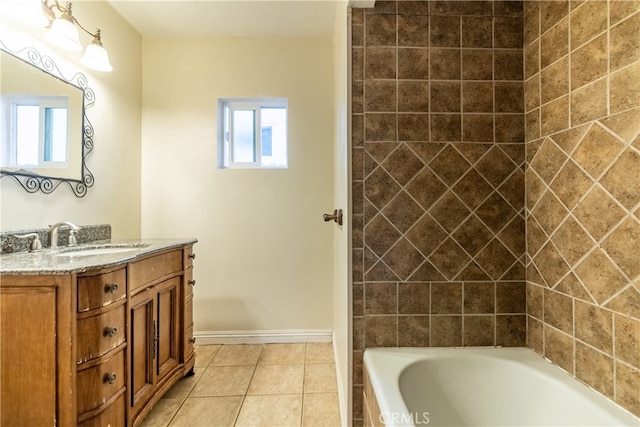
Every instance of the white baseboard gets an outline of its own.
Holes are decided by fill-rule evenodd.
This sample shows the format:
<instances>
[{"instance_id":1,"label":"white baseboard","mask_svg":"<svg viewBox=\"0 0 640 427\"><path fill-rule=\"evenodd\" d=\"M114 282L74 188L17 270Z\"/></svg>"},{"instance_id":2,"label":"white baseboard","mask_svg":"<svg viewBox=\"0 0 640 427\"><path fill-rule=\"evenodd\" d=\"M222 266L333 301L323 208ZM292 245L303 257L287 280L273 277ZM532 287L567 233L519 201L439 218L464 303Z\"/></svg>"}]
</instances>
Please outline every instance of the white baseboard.
<instances>
[{"instance_id":1,"label":"white baseboard","mask_svg":"<svg viewBox=\"0 0 640 427\"><path fill-rule=\"evenodd\" d=\"M333 331L329 329L310 329L308 330L259 330L237 331L195 331L194 336L198 345L203 344L254 344L277 343L325 342L332 342Z\"/></svg>"}]
</instances>

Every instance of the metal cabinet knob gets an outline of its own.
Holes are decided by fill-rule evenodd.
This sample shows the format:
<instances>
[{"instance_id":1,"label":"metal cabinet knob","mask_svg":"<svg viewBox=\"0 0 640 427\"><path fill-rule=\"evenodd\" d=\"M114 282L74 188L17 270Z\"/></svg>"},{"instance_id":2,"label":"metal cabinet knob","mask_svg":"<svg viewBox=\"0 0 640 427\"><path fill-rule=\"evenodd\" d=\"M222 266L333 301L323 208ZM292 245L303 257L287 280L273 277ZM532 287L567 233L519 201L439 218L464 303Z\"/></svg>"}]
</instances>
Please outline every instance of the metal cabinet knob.
<instances>
[{"instance_id":1,"label":"metal cabinet knob","mask_svg":"<svg viewBox=\"0 0 640 427\"><path fill-rule=\"evenodd\" d=\"M103 332L103 336L112 338L113 337L117 334L117 328L115 327L105 327Z\"/></svg>"},{"instance_id":2,"label":"metal cabinet knob","mask_svg":"<svg viewBox=\"0 0 640 427\"><path fill-rule=\"evenodd\" d=\"M110 284L106 284L104 289L105 291L105 293L113 294L117 292L118 288L118 284L116 283L112 283Z\"/></svg>"},{"instance_id":3,"label":"metal cabinet knob","mask_svg":"<svg viewBox=\"0 0 640 427\"><path fill-rule=\"evenodd\" d=\"M192 344L194 344L196 343L196 338L194 337L189 340Z\"/></svg>"},{"instance_id":4,"label":"metal cabinet knob","mask_svg":"<svg viewBox=\"0 0 640 427\"><path fill-rule=\"evenodd\" d=\"M188 257L192 259L193 261L196 257L196 255L197 254L193 253L188 256Z\"/></svg>"},{"instance_id":5,"label":"metal cabinet knob","mask_svg":"<svg viewBox=\"0 0 640 427\"><path fill-rule=\"evenodd\" d=\"M107 372L104 377L104 383L112 384L115 383L117 377L116 373L112 373L108 374Z\"/></svg>"},{"instance_id":6,"label":"metal cabinet knob","mask_svg":"<svg viewBox=\"0 0 640 427\"><path fill-rule=\"evenodd\" d=\"M191 286L195 286L196 284L196 280L189 280L189 282L188 282Z\"/></svg>"}]
</instances>

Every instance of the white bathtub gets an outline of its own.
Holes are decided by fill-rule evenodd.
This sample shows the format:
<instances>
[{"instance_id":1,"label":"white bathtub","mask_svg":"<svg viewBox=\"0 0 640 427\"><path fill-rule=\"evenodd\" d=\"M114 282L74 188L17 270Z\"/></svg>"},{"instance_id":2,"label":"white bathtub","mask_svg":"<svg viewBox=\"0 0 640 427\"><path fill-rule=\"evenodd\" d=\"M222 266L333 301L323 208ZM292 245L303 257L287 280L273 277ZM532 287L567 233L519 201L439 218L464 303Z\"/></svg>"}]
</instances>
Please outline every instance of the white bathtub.
<instances>
[{"instance_id":1,"label":"white bathtub","mask_svg":"<svg viewBox=\"0 0 640 427\"><path fill-rule=\"evenodd\" d=\"M640 426L640 419L584 385L531 350L523 348L385 348L381 349L367 349L364 354L365 378L365 425L406 426Z\"/></svg>"}]
</instances>

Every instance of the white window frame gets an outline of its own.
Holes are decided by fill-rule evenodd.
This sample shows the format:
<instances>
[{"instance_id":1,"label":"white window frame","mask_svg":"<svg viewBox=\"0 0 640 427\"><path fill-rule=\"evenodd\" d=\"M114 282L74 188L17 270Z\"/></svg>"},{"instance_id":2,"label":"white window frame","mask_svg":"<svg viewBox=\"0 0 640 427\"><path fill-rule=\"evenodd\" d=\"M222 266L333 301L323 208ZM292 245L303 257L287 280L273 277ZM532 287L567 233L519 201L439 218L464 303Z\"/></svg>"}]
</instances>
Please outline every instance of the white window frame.
<instances>
[{"instance_id":1,"label":"white window frame","mask_svg":"<svg viewBox=\"0 0 640 427\"><path fill-rule=\"evenodd\" d=\"M288 168L288 100L285 98L218 98L218 167L222 169L284 169ZM262 165L262 153L261 108L280 108L285 109L287 116L287 129L285 153L286 160L284 165ZM255 157L253 162L238 162L234 161L234 146L231 142L233 139L233 110L253 110L255 119L254 134L254 139L255 143L254 152Z\"/></svg>"},{"instance_id":2,"label":"white window frame","mask_svg":"<svg viewBox=\"0 0 640 427\"><path fill-rule=\"evenodd\" d=\"M1 108L5 131L2 134L2 139L6 139L9 143L2 143L2 159L0 162L0 166L5 167L53 168L64 168L68 167L69 148L68 144L70 132L69 125L69 119L67 116L67 127L66 132L67 136L66 157L64 161L48 161L44 160L45 146L45 110L49 108L63 108L68 110L68 97L64 96L17 95L7 95L2 97ZM37 152L38 163L26 165L18 164L17 157L18 148L17 145L17 122L18 118L17 109L20 106L36 106L39 108L38 139L38 154Z\"/></svg>"}]
</instances>

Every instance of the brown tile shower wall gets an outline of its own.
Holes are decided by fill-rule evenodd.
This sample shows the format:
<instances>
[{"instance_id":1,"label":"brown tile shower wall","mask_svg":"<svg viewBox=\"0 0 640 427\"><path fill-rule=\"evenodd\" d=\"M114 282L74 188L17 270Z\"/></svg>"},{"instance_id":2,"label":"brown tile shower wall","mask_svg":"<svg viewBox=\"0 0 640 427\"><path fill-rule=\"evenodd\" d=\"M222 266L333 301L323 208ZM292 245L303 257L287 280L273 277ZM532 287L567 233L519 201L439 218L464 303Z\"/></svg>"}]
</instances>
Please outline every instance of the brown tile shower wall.
<instances>
[{"instance_id":1,"label":"brown tile shower wall","mask_svg":"<svg viewBox=\"0 0 640 427\"><path fill-rule=\"evenodd\" d=\"M362 424L362 353L365 348L383 346L425 346L524 345L526 332L524 185L523 3L519 1L377 1L374 9L352 11L353 94L352 141L353 148L354 346L354 425Z\"/></svg>"},{"instance_id":2,"label":"brown tile shower wall","mask_svg":"<svg viewBox=\"0 0 640 427\"><path fill-rule=\"evenodd\" d=\"M636 1L592 1L525 2L525 96L527 159L526 183L527 223L527 295L528 345L589 385L640 416L640 138L640 3Z\"/></svg>"}]
</instances>

